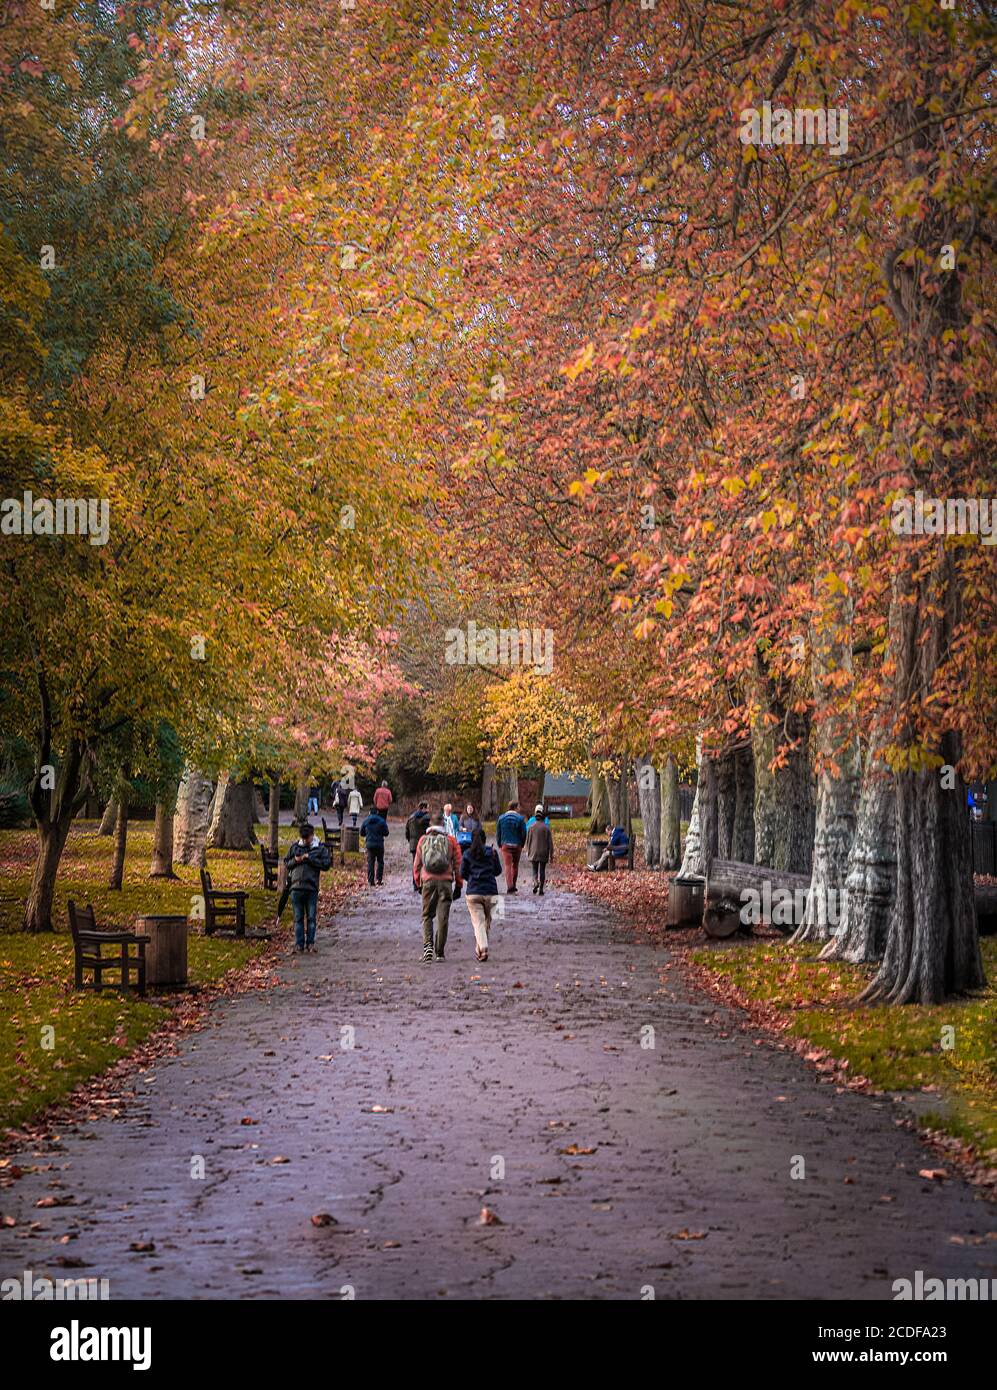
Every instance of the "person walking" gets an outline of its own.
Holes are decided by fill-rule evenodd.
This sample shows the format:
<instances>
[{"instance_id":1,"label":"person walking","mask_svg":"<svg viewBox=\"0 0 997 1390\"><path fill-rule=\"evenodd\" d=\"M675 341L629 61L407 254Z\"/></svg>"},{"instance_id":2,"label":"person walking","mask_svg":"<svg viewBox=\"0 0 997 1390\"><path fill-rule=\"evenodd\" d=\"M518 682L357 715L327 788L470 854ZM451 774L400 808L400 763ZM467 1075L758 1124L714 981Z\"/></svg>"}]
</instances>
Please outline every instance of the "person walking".
<instances>
[{"instance_id":1,"label":"person walking","mask_svg":"<svg viewBox=\"0 0 997 1390\"><path fill-rule=\"evenodd\" d=\"M527 830L539 819L543 820L545 824L549 825L549 817L544 811L542 804L538 804L535 808L534 813L527 822Z\"/></svg>"},{"instance_id":2,"label":"person walking","mask_svg":"<svg viewBox=\"0 0 997 1390\"><path fill-rule=\"evenodd\" d=\"M554 853L553 837L549 826L542 817L543 806L537 806L536 816L530 824L527 833L525 843L526 854L532 865L533 877L533 893L543 895L548 861L552 861Z\"/></svg>"},{"instance_id":3,"label":"person walking","mask_svg":"<svg viewBox=\"0 0 997 1390\"><path fill-rule=\"evenodd\" d=\"M476 830L481 828L481 822L472 804L468 803L463 814L460 816L459 825L459 830L465 834L472 835Z\"/></svg>"},{"instance_id":4,"label":"person walking","mask_svg":"<svg viewBox=\"0 0 997 1390\"><path fill-rule=\"evenodd\" d=\"M518 872L519 862L527 834L526 821L519 812L519 802L514 800L509 802L507 811L498 819L496 829L496 841L504 863L507 895L517 893Z\"/></svg>"},{"instance_id":5,"label":"person walking","mask_svg":"<svg viewBox=\"0 0 997 1390\"><path fill-rule=\"evenodd\" d=\"M306 819L300 823L300 838L291 845L285 857L294 919L296 949L298 953L315 951L317 904L321 871L329 869L331 862L328 847L314 838L314 828Z\"/></svg>"},{"instance_id":6,"label":"person walking","mask_svg":"<svg viewBox=\"0 0 997 1390\"><path fill-rule=\"evenodd\" d=\"M352 824L355 828L358 823L358 819L363 808L363 798L358 788L354 787L349 791L347 803L347 810L352 819Z\"/></svg>"},{"instance_id":7,"label":"person walking","mask_svg":"<svg viewBox=\"0 0 997 1390\"><path fill-rule=\"evenodd\" d=\"M388 811L393 802L393 797L390 789L386 781L382 781L380 785L375 791L373 795L373 806L381 815L386 821Z\"/></svg>"},{"instance_id":8,"label":"person walking","mask_svg":"<svg viewBox=\"0 0 997 1390\"><path fill-rule=\"evenodd\" d=\"M319 789L314 786L310 788L308 800L308 814L318 814L319 808Z\"/></svg>"},{"instance_id":9,"label":"person walking","mask_svg":"<svg viewBox=\"0 0 997 1390\"><path fill-rule=\"evenodd\" d=\"M446 832L441 814L429 827L418 842L413 862L413 879L422 894L423 962L444 961L451 903L459 898L462 886L461 869L461 851L455 837Z\"/></svg>"},{"instance_id":10,"label":"person walking","mask_svg":"<svg viewBox=\"0 0 997 1390\"><path fill-rule=\"evenodd\" d=\"M339 827L341 828L343 823L344 815L348 802L348 789L341 781L337 781L334 788L332 803L337 815Z\"/></svg>"},{"instance_id":11,"label":"person walking","mask_svg":"<svg viewBox=\"0 0 997 1390\"><path fill-rule=\"evenodd\" d=\"M364 838L366 846L367 879L370 886L382 886L384 869L384 840L390 833L386 818L377 810L373 809L360 827L360 835Z\"/></svg>"},{"instance_id":12,"label":"person walking","mask_svg":"<svg viewBox=\"0 0 997 1390\"><path fill-rule=\"evenodd\" d=\"M473 832L471 844L462 861L462 875L465 882L467 903L475 938L475 956L480 963L488 960L488 931L491 926L493 908L498 896L497 876L503 872L496 848L487 845L484 829L480 827Z\"/></svg>"},{"instance_id":13,"label":"person walking","mask_svg":"<svg viewBox=\"0 0 997 1390\"><path fill-rule=\"evenodd\" d=\"M442 823L447 833L456 837L460 829L459 818L454 811L451 803L446 803L443 808L443 814Z\"/></svg>"},{"instance_id":14,"label":"person walking","mask_svg":"<svg viewBox=\"0 0 997 1390\"><path fill-rule=\"evenodd\" d=\"M420 801L418 807L407 819L405 833L413 863L413 891L419 891L418 884L414 881L415 856L418 843L430 823L427 801Z\"/></svg>"}]
</instances>

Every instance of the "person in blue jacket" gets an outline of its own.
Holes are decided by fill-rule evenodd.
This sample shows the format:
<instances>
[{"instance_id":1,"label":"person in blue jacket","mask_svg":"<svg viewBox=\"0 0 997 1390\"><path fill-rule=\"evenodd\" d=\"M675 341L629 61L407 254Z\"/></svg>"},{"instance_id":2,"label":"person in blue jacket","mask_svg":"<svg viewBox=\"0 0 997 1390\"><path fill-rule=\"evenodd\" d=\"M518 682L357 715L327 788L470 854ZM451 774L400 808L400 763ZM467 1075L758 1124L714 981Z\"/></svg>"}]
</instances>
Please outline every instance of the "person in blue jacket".
<instances>
[{"instance_id":1,"label":"person in blue jacket","mask_svg":"<svg viewBox=\"0 0 997 1390\"><path fill-rule=\"evenodd\" d=\"M549 816L545 814L542 804L536 805L534 813L527 822L527 829L534 824L538 818L542 818L545 824L549 825Z\"/></svg>"},{"instance_id":2,"label":"person in blue jacket","mask_svg":"<svg viewBox=\"0 0 997 1390\"><path fill-rule=\"evenodd\" d=\"M367 879L370 886L375 886L375 870L376 872L376 883L379 887L383 882L384 860L384 840L390 833L386 819L377 810L372 810L360 827L360 834L365 840L366 848Z\"/></svg>"},{"instance_id":3,"label":"person in blue jacket","mask_svg":"<svg viewBox=\"0 0 997 1390\"><path fill-rule=\"evenodd\" d=\"M612 829L608 845L594 865L587 866L593 871L601 871L610 867L610 860L618 862L626 858L629 851L630 841L625 829L621 825ZM610 832L608 824L605 831Z\"/></svg>"},{"instance_id":4,"label":"person in blue jacket","mask_svg":"<svg viewBox=\"0 0 997 1390\"><path fill-rule=\"evenodd\" d=\"M519 863L527 832L527 823L520 813L518 801L510 801L506 812L498 819L496 829L496 841L504 863L507 895L517 893L518 871Z\"/></svg>"}]
</instances>

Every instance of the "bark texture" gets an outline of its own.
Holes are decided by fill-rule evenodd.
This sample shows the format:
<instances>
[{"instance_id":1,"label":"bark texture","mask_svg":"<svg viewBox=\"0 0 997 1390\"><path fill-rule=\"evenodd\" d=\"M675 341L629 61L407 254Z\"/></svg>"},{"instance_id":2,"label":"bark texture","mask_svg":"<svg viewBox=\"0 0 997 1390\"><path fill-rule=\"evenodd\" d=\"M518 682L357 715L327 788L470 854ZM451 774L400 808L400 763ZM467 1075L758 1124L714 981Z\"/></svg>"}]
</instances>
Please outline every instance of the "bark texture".
<instances>
[{"instance_id":1,"label":"bark texture","mask_svg":"<svg viewBox=\"0 0 997 1390\"><path fill-rule=\"evenodd\" d=\"M214 785L210 779L189 763L184 769L178 793L176 818L174 828L176 863L198 867L204 867L206 863L205 848L211 817L214 794Z\"/></svg>"},{"instance_id":2,"label":"bark texture","mask_svg":"<svg viewBox=\"0 0 997 1390\"><path fill-rule=\"evenodd\" d=\"M821 952L821 959L841 959L856 963L872 962L882 958L894 892L896 860L895 800L893 775L882 763L875 749L867 753L845 883L841 919L834 935Z\"/></svg>"},{"instance_id":3,"label":"bark texture","mask_svg":"<svg viewBox=\"0 0 997 1390\"><path fill-rule=\"evenodd\" d=\"M754 760L752 749L749 745L737 749L735 753L735 811L730 858L738 862L755 863L754 797L755 793Z\"/></svg>"},{"instance_id":4,"label":"bark texture","mask_svg":"<svg viewBox=\"0 0 997 1390\"><path fill-rule=\"evenodd\" d=\"M214 800L211 822L206 843L208 848L221 849L248 849L257 843L253 821L253 801L254 789L251 781L237 781L224 771L220 777Z\"/></svg>"},{"instance_id":5,"label":"bark texture","mask_svg":"<svg viewBox=\"0 0 997 1390\"><path fill-rule=\"evenodd\" d=\"M660 839L661 811L660 788L658 775L650 756L641 756L636 761L638 798L640 807L644 838L644 854L647 867L656 869L660 864Z\"/></svg>"},{"instance_id":6,"label":"bark texture","mask_svg":"<svg viewBox=\"0 0 997 1390\"><path fill-rule=\"evenodd\" d=\"M661 867L666 870L677 870L681 862L681 827L678 771L675 758L670 754L660 772L661 798L660 859Z\"/></svg>"}]
</instances>

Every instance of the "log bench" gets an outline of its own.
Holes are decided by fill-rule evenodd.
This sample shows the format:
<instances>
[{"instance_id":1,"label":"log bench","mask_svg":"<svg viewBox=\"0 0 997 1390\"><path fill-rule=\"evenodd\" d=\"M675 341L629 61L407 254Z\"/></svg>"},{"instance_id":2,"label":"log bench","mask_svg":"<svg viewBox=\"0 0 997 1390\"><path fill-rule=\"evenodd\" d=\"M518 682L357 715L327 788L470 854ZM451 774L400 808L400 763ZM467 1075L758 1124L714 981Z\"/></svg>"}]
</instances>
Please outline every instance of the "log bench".
<instances>
[{"instance_id":1,"label":"log bench","mask_svg":"<svg viewBox=\"0 0 997 1390\"><path fill-rule=\"evenodd\" d=\"M146 993L146 970L145 949L150 937L129 931L107 931L97 929L94 908L89 904L84 908L77 908L73 900L68 901L68 913L74 946L75 986L77 990L93 989L98 992L106 988L137 989L138 994L144 997ZM104 971L117 971L121 976L117 982L104 980ZM102 949L106 946L117 948L110 954L105 956ZM86 972L92 973L93 978L89 983L84 978ZM136 946L136 954L131 953L131 946ZM130 978L134 971L134 985Z\"/></svg>"},{"instance_id":2,"label":"log bench","mask_svg":"<svg viewBox=\"0 0 997 1390\"><path fill-rule=\"evenodd\" d=\"M751 924L744 921L741 915L746 905L743 895L746 890L753 890L761 896L767 883L773 893L801 894L804 905L810 886L811 876L773 869L769 866L715 859L710 866L705 885L702 924L707 936L725 939L739 930L750 930ZM785 935L791 935L799 922L770 922Z\"/></svg>"},{"instance_id":3,"label":"log bench","mask_svg":"<svg viewBox=\"0 0 997 1390\"><path fill-rule=\"evenodd\" d=\"M217 890L213 888L210 874L204 868L200 872L205 912L205 934L210 935L220 928L233 930L238 937L245 936L245 905L248 894L242 890Z\"/></svg>"}]
</instances>

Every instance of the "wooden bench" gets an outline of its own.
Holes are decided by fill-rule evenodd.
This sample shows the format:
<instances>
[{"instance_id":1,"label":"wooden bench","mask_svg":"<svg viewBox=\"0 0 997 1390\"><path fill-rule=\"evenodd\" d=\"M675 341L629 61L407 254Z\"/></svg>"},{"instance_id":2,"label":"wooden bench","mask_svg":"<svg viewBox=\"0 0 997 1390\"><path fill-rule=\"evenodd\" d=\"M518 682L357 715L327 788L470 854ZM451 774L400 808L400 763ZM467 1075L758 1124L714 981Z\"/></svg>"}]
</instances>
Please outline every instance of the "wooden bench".
<instances>
[{"instance_id":1,"label":"wooden bench","mask_svg":"<svg viewBox=\"0 0 997 1390\"><path fill-rule=\"evenodd\" d=\"M802 894L804 903L810 887L810 876L773 869L767 866L713 859L707 876L702 924L706 935L717 938L727 938L739 930L750 931L750 925L741 916L746 904L745 893L748 889L761 894L767 882L773 892ZM770 922L785 935L791 935L798 923Z\"/></svg>"},{"instance_id":2,"label":"wooden bench","mask_svg":"<svg viewBox=\"0 0 997 1390\"><path fill-rule=\"evenodd\" d=\"M278 853L271 853L262 843L260 847L263 870L263 886L265 890L271 889L276 891L278 876Z\"/></svg>"},{"instance_id":3,"label":"wooden bench","mask_svg":"<svg viewBox=\"0 0 997 1390\"><path fill-rule=\"evenodd\" d=\"M75 988L80 991L90 988L99 991L106 988L136 989L140 996L146 995L146 970L145 949L150 937L129 931L98 930L92 905L79 909L71 899L68 903L68 913L74 945L75 967ZM108 982L103 979L104 972L110 970L120 972L119 982ZM116 947L115 953L106 956L101 953L104 946ZM92 972L93 978L89 984L84 978L84 972ZM137 954L132 954L129 948L134 945L137 949ZM135 985L130 978L133 969L135 974Z\"/></svg>"},{"instance_id":4,"label":"wooden bench","mask_svg":"<svg viewBox=\"0 0 997 1390\"><path fill-rule=\"evenodd\" d=\"M573 814L572 806L565 804L551 804L546 806L545 815L549 818L557 819L564 818L572 818Z\"/></svg>"},{"instance_id":5,"label":"wooden bench","mask_svg":"<svg viewBox=\"0 0 997 1390\"><path fill-rule=\"evenodd\" d=\"M211 877L207 870L201 868L200 873L205 909L205 935L212 935L218 928L233 929L236 935L241 937L245 935L245 904L248 894L241 890L217 890L212 887Z\"/></svg>"}]
</instances>

